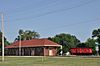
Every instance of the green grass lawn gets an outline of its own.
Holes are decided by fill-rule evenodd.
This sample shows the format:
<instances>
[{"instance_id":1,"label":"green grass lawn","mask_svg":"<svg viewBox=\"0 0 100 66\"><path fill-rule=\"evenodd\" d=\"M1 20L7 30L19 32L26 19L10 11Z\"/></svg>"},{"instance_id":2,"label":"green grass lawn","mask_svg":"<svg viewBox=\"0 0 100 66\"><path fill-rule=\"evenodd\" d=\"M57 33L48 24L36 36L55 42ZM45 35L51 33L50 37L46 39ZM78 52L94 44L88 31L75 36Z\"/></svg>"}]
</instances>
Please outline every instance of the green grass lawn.
<instances>
[{"instance_id":1,"label":"green grass lawn","mask_svg":"<svg viewBox=\"0 0 100 66\"><path fill-rule=\"evenodd\" d=\"M1 62L1 56L0 58L0 66L100 66L100 58L89 58L75 57L45 57L47 58L39 57L5 57L5 61L3 62Z\"/></svg>"}]
</instances>

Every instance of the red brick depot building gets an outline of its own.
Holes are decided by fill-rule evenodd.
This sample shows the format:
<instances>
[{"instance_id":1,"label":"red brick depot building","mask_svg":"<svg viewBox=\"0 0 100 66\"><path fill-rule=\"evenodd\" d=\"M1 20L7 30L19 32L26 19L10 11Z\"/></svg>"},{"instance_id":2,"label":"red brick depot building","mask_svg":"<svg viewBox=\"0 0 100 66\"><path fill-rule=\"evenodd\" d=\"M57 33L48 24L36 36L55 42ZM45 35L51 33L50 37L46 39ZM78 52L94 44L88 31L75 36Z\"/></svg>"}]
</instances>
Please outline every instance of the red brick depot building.
<instances>
[{"instance_id":1,"label":"red brick depot building","mask_svg":"<svg viewBox=\"0 0 100 66\"><path fill-rule=\"evenodd\" d=\"M8 55L15 55L15 56L19 55L19 47L21 50L20 51L20 55L25 56L53 56L57 55L57 47L58 47L62 46L58 44L47 39L33 39L31 40L26 40L19 42L21 41L17 41L13 43L12 44L5 47L5 51L6 49L5 54Z\"/></svg>"}]
</instances>

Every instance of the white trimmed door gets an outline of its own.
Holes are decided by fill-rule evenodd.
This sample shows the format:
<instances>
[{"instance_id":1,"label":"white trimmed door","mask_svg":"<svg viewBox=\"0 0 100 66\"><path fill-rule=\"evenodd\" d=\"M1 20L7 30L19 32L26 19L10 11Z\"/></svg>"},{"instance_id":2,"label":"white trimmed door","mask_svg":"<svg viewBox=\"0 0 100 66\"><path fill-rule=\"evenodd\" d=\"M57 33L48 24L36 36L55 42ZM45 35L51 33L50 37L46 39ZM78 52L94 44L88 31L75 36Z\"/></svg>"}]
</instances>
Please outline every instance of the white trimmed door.
<instances>
[{"instance_id":1,"label":"white trimmed door","mask_svg":"<svg viewBox=\"0 0 100 66\"><path fill-rule=\"evenodd\" d=\"M53 56L53 52L50 48L49 51L49 56Z\"/></svg>"}]
</instances>

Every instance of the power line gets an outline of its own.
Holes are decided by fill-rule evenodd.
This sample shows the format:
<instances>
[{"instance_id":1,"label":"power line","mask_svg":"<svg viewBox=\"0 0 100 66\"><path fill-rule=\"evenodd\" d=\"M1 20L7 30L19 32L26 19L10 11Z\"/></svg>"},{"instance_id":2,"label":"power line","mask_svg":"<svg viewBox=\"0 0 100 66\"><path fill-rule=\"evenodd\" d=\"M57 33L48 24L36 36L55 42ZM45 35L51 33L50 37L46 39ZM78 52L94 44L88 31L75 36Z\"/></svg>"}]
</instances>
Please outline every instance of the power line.
<instances>
[{"instance_id":1,"label":"power line","mask_svg":"<svg viewBox=\"0 0 100 66\"><path fill-rule=\"evenodd\" d=\"M48 8L48 5L50 8L51 6L57 5L58 2L60 2L60 0L54 0L49 2L49 3L47 3L47 5L43 7L37 8L38 11L41 11L41 8L43 9ZM23 15L27 13L25 12L24 11L30 10L30 11L34 11L34 10L31 10L31 9L33 9L32 7L31 9L26 9L24 11L21 11L23 14L20 14L20 15ZM15 9L15 11L14 10L11 11L11 14L14 13L16 10L20 8ZM15 14L21 13L18 11ZM12 17L6 14L7 17ZM27 6L26 7L24 6L23 8L26 8ZM8 20L5 21L5 22L8 22ZM35 8L35 9L37 9ZM29 12L29 13L31 13ZM12 21L14 21L12 20ZM32 5L32 4L31 4ZM9 12L9 11L8 11ZM33 12L32 12L33 13ZM17 20L17 19L16 19ZM19 19L20 20L20 19ZM0 22L1 22L1 21Z\"/></svg>"},{"instance_id":2,"label":"power line","mask_svg":"<svg viewBox=\"0 0 100 66\"><path fill-rule=\"evenodd\" d=\"M53 29L51 30L55 29L53 30L57 29L67 27L75 26L81 24L87 23L91 23L97 21L99 21L100 19L100 18L95 18L97 19L94 19L83 21L70 24L68 24L57 26L49 28L44 29L46 28L43 29L45 31L46 30L50 30ZM41 29L41 30L42 30L42 29Z\"/></svg>"},{"instance_id":3,"label":"power line","mask_svg":"<svg viewBox=\"0 0 100 66\"><path fill-rule=\"evenodd\" d=\"M53 11L51 11L44 13L34 16L25 17L12 20L9 21L17 21L30 19L36 18L44 16L51 14L57 13L60 12L66 11L76 8L89 4L97 0L90 0L92 1L88 1L75 6L67 8L57 10Z\"/></svg>"},{"instance_id":4,"label":"power line","mask_svg":"<svg viewBox=\"0 0 100 66\"><path fill-rule=\"evenodd\" d=\"M58 26L53 27L49 28L44 29L46 28L42 29L40 30L43 31L49 30L49 32L53 30L54 30L66 27L70 27L73 26L71 27L78 25L88 23L92 23L96 21L99 21L100 19L100 18L95 18L97 19L92 19L88 20L75 23L69 24ZM42 36L48 36L46 34Z\"/></svg>"},{"instance_id":5,"label":"power line","mask_svg":"<svg viewBox=\"0 0 100 66\"><path fill-rule=\"evenodd\" d=\"M53 4L56 4L57 2L61 0L55 0L48 3L48 2L46 6L44 6L44 4L42 6L40 6L40 8L34 8L32 7L32 8L29 8L33 4L30 5L25 7L22 7L22 8L17 8L17 9L10 11L12 15L12 13L15 13L16 12L17 15L18 13L22 12L22 13L25 13L25 11L29 11L30 10L30 11L35 11L31 9L39 9L40 10L41 8L43 9L43 8L45 8ZM20 11L20 9L24 9L23 11ZM27 9L25 8L28 7ZM43 6L44 6L44 7ZM19 10L18 9L19 9ZM17 11L16 10L17 10Z\"/></svg>"},{"instance_id":6,"label":"power line","mask_svg":"<svg viewBox=\"0 0 100 66\"><path fill-rule=\"evenodd\" d=\"M40 8L29 8L22 11L17 12L15 13L16 12L11 12L11 15L13 13L17 15L21 14L19 15L26 15L26 12L29 11L31 11L27 13L29 14L33 14L33 12L41 12L41 10L54 6L56 6L59 1L60 3L60 0L55 0L48 3L48 4L43 7L42 5ZM7 17L11 17L13 16L9 16L7 13ZM34 9L36 10L31 10ZM18 13L19 13L19 14L18 14Z\"/></svg>"},{"instance_id":7,"label":"power line","mask_svg":"<svg viewBox=\"0 0 100 66\"><path fill-rule=\"evenodd\" d=\"M41 12L41 10L43 10L47 8L49 8L53 6L53 7L59 5L60 2L61 4L61 1L65 1L67 0L55 0L48 3L48 4L43 7L42 6L39 8L35 8L37 10L31 10L34 8L31 9L25 9L24 11L20 11L22 12L20 15L26 15L26 12L24 12L28 10L31 11L27 13L29 14L33 14L33 12ZM21 12L17 12L14 14L18 15L18 13L19 13ZM8 15L7 15L7 17L12 17ZM68 0L67 3L70 1L72 0ZM34 18L36 16L31 16ZM18 19L20 20L19 17ZM65 3L66 2L64 2L64 3ZM14 12L13 11L13 13L14 13ZM11 12L11 14L12 14L12 13ZM29 15L29 17L30 17L30 16ZM17 20L17 19L16 18L16 20Z\"/></svg>"},{"instance_id":8,"label":"power line","mask_svg":"<svg viewBox=\"0 0 100 66\"><path fill-rule=\"evenodd\" d=\"M11 12L12 13L17 11L18 13L18 10L26 8L32 6L33 4L34 3L30 2L30 5L23 5L25 6L15 8L9 11L10 10L6 10L7 12ZM42 0L37 3L45 2L44 1L44 0ZM28 0L28 2L29 2L29 1ZM26 4L27 4L27 3L26 2ZM35 4L36 4L36 3L35 2Z\"/></svg>"}]
</instances>

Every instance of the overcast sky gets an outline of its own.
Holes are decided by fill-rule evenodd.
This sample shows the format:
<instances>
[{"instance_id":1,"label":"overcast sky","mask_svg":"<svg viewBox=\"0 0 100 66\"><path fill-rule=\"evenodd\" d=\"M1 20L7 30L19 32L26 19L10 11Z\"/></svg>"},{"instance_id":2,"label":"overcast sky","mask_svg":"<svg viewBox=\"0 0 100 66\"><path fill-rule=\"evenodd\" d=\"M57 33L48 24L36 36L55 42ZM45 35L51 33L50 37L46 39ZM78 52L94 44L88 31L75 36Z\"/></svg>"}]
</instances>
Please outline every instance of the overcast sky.
<instances>
[{"instance_id":1,"label":"overcast sky","mask_svg":"<svg viewBox=\"0 0 100 66\"><path fill-rule=\"evenodd\" d=\"M84 40L85 42L87 38L91 37L92 34L91 34L94 29L100 28L100 0L0 0L0 12L2 12L4 13L4 17L5 23L4 21L5 27L5 35L8 40L12 42L13 42L15 38L16 38L18 34L18 30L20 29L27 30L34 30L39 33L40 33L42 39L43 38L51 37L53 36L60 33L66 33L74 35L80 40L83 42ZM0 19L0 31L1 29L1 17Z\"/></svg>"}]
</instances>

